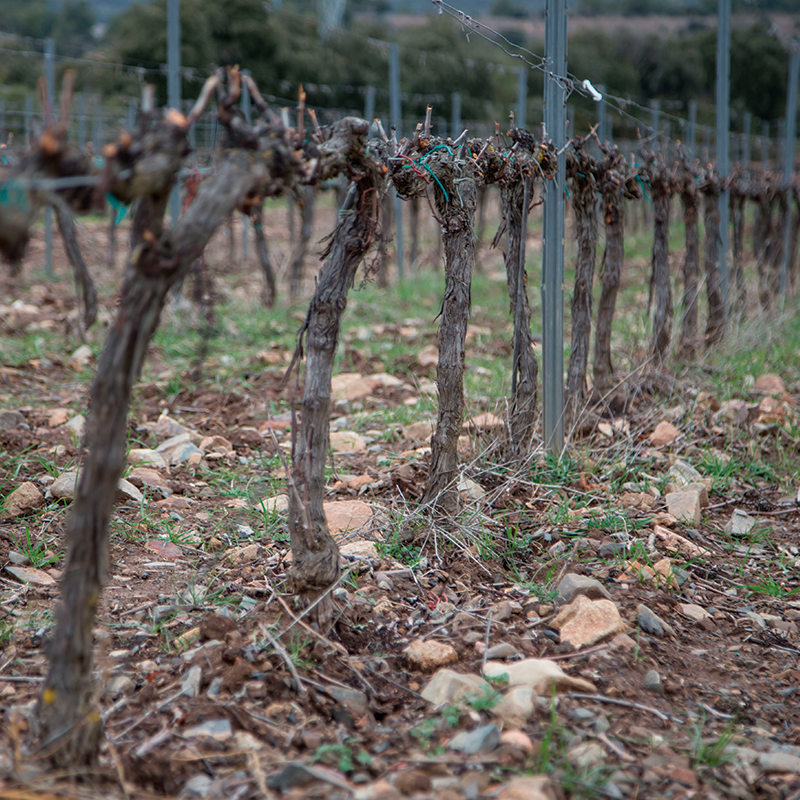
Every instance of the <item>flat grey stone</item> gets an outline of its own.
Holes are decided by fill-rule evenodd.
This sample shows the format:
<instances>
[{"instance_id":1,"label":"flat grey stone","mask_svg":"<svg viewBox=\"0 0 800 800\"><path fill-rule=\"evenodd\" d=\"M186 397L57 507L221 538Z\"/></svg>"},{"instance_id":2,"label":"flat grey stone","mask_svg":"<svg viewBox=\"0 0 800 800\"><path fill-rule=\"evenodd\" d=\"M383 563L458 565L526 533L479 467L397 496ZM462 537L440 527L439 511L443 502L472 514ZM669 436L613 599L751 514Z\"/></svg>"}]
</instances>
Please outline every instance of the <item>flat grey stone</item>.
<instances>
[{"instance_id":1,"label":"flat grey stone","mask_svg":"<svg viewBox=\"0 0 800 800\"><path fill-rule=\"evenodd\" d=\"M202 676L202 670L200 666L193 666L188 672L182 684L182 693L188 697L197 697L199 693Z\"/></svg>"},{"instance_id":2,"label":"flat grey stone","mask_svg":"<svg viewBox=\"0 0 800 800\"><path fill-rule=\"evenodd\" d=\"M759 764L762 770L766 773L789 773L800 774L800 757L786 753L777 752L759 753Z\"/></svg>"},{"instance_id":3,"label":"flat grey stone","mask_svg":"<svg viewBox=\"0 0 800 800\"><path fill-rule=\"evenodd\" d=\"M518 655L519 651L514 646L509 643L500 643L489 648L486 655L487 659L492 659L509 658Z\"/></svg>"},{"instance_id":4,"label":"flat grey stone","mask_svg":"<svg viewBox=\"0 0 800 800\"><path fill-rule=\"evenodd\" d=\"M25 418L20 411L12 410L6 410L4 411L0 411L0 430L9 430L22 427L28 427Z\"/></svg>"},{"instance_id":5,"label":"flat grey stone","mask_svg":"<svg viewBox=\"0 0 800 800\"><path fill-rule=\"evenodd\" d=\"M447 745L448 749L461 751L468 755L473 755L479 753L489 753L497 747L500 737L500 730L495 724L489 724L478 728L469 732L459 732Z\"/></svg>"},{"instance_id":6,"label":"flat grey stone","mask_svg":"<svg viewBox=\"0 0 800 800\"><path fill-rule=\"evenodd\" d=\"M368 702L367 697L363 692L352 689L347 689L333 685L325 688L327 693L352 714L362 716L368 712Z\"/></svg>"},{"instance_id":7,"label":"flat grey stone","mask_svg":"<svg viewBox=\"0 0 800 800\"><path fill-rule=\"evenodd\" d=\"M565 603L569 603L578 595L584 595L590 599L612 599L611 595L607 589L596 579L585 576L572 573L568 573L560 582L557 590L559 599Z\"/></svg>"},{"instance_id":8,"label":"flat grey stone","mask_svg":"<svg viewBox=\"0 0 800 800\"><path fill-rule=\"evenodd\" d=\"M637 616L639 625L645 632L660 637L669 636L676 637L675 630L666 622L657 615L644 604L640 604L637 608Z\"/></svg>"}]
</instances>

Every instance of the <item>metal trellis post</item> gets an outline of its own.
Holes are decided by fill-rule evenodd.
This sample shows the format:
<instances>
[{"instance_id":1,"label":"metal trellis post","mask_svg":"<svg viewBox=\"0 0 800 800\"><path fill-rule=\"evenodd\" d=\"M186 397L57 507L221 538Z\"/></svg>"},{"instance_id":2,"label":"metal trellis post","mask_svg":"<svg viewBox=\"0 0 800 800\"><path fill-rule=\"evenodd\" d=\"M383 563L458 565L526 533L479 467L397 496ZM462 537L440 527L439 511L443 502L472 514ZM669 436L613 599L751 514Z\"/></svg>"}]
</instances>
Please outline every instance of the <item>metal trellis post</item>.
<instances>
[{"instance_id":1,"label":"metal trellis post","mask_svg":"<svg viewBox=\"0 0 800 800\"><path fill-rule=\"evenodd\" d=\"M401 137L401 113L400 78L399 47L397 43L392 43L390 49L389 67L390 89L390 113L391 125L394 126L398 143ZM396 228L395 236L398 277L401 281L404 276L404 250L403 227L403 205L400 196L395 191L394 205Z\"/></svg>"},{"instance_id":2,"label":"metal trellis post","mask_svg":"<svg viewBox=\"0 0 800 800\"><path fill-rule=\"evenodd\" d=\"M565 94L563 84L546 74L544 85L544 117L546 132L559 153L555 180L546 182L544 209L542 287L543 389L543 421L545 446L550 453L560 455L564 445L564 389L563 316L564 232L566 164L563 150L566 140ZM547 0L545 42L548 69L554 76L561 77L566 75L567 36L566 0Z\"/></svg>"},{"instance_id":3,"label":"metal trellis post","mask_svg":"<svg viewBox=\"0 0 800 800\"><path fill-rule=\"evenodd\" d=\"M694 159L696 147L697 108L697 104L695 100L690 100L688 106L688 116L687 147L690 157Z\"/></svg>"},{"instance_id":4,"label":"metal trellis post","mask_svg":"<svg viewBox=\"0 0 800 800\"><path fill-rule=\"evenodd\" d=\"M770 121L762 121L762 131L760 143L761 155L761 167L763 172L767 172L769 168L770 131Z\"/></svg>"},{"instance_id":5,"label":"metal trellis post","mask_svg":"<svg viewBox=\"0 0 800 800\"><path fill-rule=\"evenodd\" d=\"M515 116L515 125L519 128L527 128L527 79L528 75L526 66L521 66L518 72L517 95L517 100Z\"/></svg>"},{"instance_id":6,"label":"metal trellis post","mask_svg":"<svg viewBox=\"0 0 800 800\"><path fill-rule=\"evenodd\" d=\"M461 112L461 94L458 92L453 92L451 98L452 111L451 116L451 137L454 141L460 134L462 129Z\"/></svg>"},{"instance_id":7,"label":"metal trellis post","mask_svg":"<svg viewBox=\"0 0 800 800\"><path fill-rule=\"evenodd\" d=\"M718 13L716 109L717 169L721 180L726 181L730 174L729 146L730 142L730 58L731 0L719 0ZM729 271L729 256L730 190L726 187L720 195L719 266L723 304L727 314L729 303L730 280Z\"/></svg>"},{"instance_id":8,"label":"metal trellis post","mask_svg":"<svg viewBox=\"0 0 800 800\"><path fill-rule=\"evenodd\" d=\"M656 99L650 101L651 113L651 125L653 141L652 145L654 150L660 134L660 121L661 115L660 100Z\"/></svg>"},{"instance_id":9,"label":"metal trellis post","mask_svg":"<svg viewBox=\"0 0 800 800\"><path fill-rule=\"evenodd\" d=\"M180 22L180 0L167 0L168 89L168 105L172 108L180 110L181 96L180 67L181 63L180 54L181 37ZM170 198L170 217L173 224L177 221L180 213L180 190L178 184L173 188Z\"/></svg>"},{"instance_id":10,"label":"metal trellis post","mask_svg":"<svg viewBox=\"0 0 800 800\"><path fill-rule=\"evenodd\" d=\"M786 194L787 209L784 232L783 257L780 279L781 303L785 302L788 285L789 268L791 259L791 242L792 216L791 205L792 193L791 182L795 157L795 146L798 94L798 80L800 76L800 45L795 41L791 49L789 84L788 89L784 152L784 190Z\"/></svg>"},{"instance_id":11,"label":"metal trellis post","mask_svg":"<svg viewBox=\"0 0 800 800\"><path fill-rule=\"evenodd\" d=\"M365 107L364 116L370 125L370 131L375 117L375 87L370 85L366 87L365 98Z\"/></svg>"},{"instance_id":12,"label":"metal trellis post","mask_svg":"<svg viewBox=\"0 0 800 800\"><path fill-rule=\"evenodd\" d=\"M606 89L604 85L598 85L597 89L601 93L602 97L597 104L597 134L600 141L604 143L608 140L607 109L605 94Z\"/></svg>"}]
</instances>

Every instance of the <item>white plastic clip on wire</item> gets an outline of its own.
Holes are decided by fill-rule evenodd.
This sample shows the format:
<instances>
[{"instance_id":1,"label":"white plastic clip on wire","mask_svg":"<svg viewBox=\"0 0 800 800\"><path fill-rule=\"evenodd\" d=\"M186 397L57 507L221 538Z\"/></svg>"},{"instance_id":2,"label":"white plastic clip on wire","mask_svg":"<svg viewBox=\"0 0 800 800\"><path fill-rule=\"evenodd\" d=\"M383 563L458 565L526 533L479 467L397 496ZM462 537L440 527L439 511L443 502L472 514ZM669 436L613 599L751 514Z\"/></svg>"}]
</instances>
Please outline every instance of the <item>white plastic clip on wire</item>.
<instances>
[{"instance_id":1,"label":"white plastic clip on wire","mask_svg":"<svg viewBox=\"0 0 800 800\"><path fill-rule=\"evenodd\" d=\"M592 98L595 102L599 102L603 99L603 95L594 87L590 80L585 79L582 84L584 89L589 92Z\"/></svg>"}]
</instances>

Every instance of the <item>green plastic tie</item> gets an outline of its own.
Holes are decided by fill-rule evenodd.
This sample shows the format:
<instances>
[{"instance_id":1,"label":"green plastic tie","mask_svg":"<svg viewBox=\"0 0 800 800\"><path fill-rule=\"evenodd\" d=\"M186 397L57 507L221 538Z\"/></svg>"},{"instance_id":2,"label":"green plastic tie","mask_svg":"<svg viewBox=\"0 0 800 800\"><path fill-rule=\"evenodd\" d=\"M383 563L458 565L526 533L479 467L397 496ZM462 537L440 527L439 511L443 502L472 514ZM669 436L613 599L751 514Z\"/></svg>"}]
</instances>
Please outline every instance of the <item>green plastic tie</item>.
<instances>
[{"instance_id":1,"label":"green plastic tie","mask_svg":"<svg viewBox=\"0 0 800 800\"><path fill-rule=\"evenodd\" d=\"M109 193L105 197L107 201L117 213L114 220L114 224L117 225L124 219L129 209L129 207L120 202L116 197Z\"/></svg>"},{"instance_id":2,"label":"green plastic tie","mask_svg":"<svg viewBox=\"0 0 800 800\"><path fill-rule=\"evenodd\" d=\"M443 194L446 203L449 203L449 198L448 194L440 180L433 171L430 166L426 162L422 162L424 167L425 167L437 183ZM444 145L441 146L444 147Z\"/></svg>"}]
</instances>

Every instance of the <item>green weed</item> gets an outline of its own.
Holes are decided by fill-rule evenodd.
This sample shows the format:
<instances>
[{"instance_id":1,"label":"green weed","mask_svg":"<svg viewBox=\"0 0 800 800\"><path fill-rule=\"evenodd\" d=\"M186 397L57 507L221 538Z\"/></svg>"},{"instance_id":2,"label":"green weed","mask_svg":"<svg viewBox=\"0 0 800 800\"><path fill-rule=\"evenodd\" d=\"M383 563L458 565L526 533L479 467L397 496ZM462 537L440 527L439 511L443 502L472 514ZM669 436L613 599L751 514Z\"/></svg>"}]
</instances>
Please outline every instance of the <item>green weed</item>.
<instances>
[{"instance_id":1,"label":"green weed","mask_svg":"<svg viewBox=\"0 0 800 800\"><path fill-rule=\"evenodd\" d=\"M12 533L12 539L17 550L28 559L31 565L35 568L40 568L55 563L60 558L56 555L48 555L49 546L43 541L35 542L32 539L29 527L26 523L24 529L24 538L19 538Z\"/></svg>"}]
</instances>

